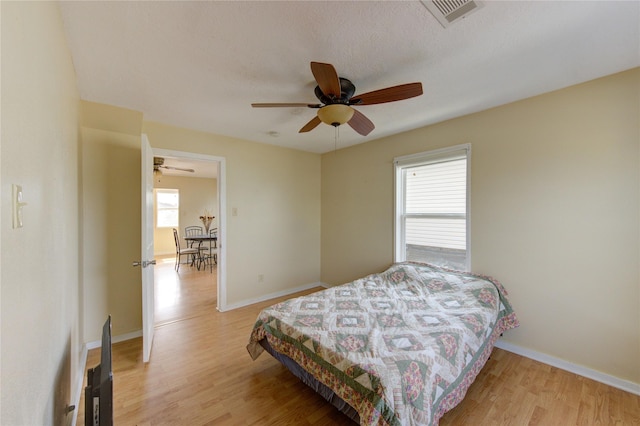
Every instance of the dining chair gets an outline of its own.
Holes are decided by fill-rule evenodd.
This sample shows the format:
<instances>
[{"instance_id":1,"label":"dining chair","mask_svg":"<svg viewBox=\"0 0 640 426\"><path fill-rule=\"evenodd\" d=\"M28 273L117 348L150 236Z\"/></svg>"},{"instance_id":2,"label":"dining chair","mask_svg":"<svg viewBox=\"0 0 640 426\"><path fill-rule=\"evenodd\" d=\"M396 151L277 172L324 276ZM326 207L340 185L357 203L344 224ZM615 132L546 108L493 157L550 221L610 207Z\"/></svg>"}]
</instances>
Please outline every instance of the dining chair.
<instances>
[{"instance_id":1,"label":"dining chair","mask_svg":"<svg viewBox=\"0 0 640 426\"><path fill-rule=\"evenodd\" d=\"M217 264L217 228L212 228L209 232L210 239L209 240L208 254L204 256L205 265L208 264L212 272L213 266Z\"/></svg>"},{"instance_id":2,"label":"dining chair","mask_svg":"<svg viewBox=\"0 0 640 426\"><path fill-rule=\"evenodd\" d=\"M186 237L198 235L203 235L204 233L203 228L200 226L186 226L185 228L185 232L184 236ZM194 242L192 241L188 241L187 243L188 247L192 247Z\"/></svg>"},{"instance_id":3,"label":"dining chair","mask_svg":"<svg viewBox=\"0 0 640 426\"><path fill-rule=\"evenodd\" d=\"M189 264L194 265L198 256L200 254L198 249L189 247L181 249L180 246L180 238L177 229L173 228L174 239L175 243L176 251L176 258L175 269L177 273L181 264L180 259L183 256L187 256L190 260Z\"/></svg>"},{"instance_id":4,"label":"dining chair","mask_svg":"<svg viewBox=\"0 0 640 426\"><path fill-rule=\"evenodd\" d=\"M204 235L206 234L201 226L185 226L185 237L200 235ZM198 250L201 252L199 256L201 258L205 256L204 252L209 250L208 247L202 245L201 241L197 245L197 247L194 246L195 241L191 240L186 240L187 247L191 248L195 248Z\"/></svg>"}]
</instances>

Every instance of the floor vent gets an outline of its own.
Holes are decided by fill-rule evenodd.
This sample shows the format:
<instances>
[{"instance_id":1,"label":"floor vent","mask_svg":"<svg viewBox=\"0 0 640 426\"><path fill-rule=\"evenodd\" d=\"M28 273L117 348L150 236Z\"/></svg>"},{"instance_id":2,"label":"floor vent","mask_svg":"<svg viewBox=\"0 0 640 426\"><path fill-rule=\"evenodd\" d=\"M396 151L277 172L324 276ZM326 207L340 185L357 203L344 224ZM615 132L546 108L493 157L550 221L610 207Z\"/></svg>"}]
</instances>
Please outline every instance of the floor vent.
<instances>
[{"instance_id":1,"label":"floor vent","mask_svg":"<svg viewBox=\"0 0 640 426\"><path fill-rule=\"evenodd\" d=\"M482 6L481 2L474 0L420 0L423 4L433 15L440 23L445 28L455 22L464 18L469 14L481 8Z\"/></svg>"}]
</instances>

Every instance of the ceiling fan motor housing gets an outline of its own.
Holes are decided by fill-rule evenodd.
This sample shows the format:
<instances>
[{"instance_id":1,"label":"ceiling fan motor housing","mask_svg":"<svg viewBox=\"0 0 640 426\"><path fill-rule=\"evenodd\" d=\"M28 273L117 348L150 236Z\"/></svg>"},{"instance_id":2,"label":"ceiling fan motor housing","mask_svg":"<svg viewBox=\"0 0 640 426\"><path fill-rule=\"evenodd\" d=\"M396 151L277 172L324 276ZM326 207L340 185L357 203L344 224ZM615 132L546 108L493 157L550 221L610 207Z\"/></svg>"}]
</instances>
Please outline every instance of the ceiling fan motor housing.
<instances>
[{"instance_id":1,"label":"ceiling fan motor housing","mask_svg":"<svg viewBox=\"0 0 640 426\"><path fill-rule=\"evenodd\" d=\"M354 95L355 91L355 87L353 83L349 80L345 78L339 77L340 82L341 90L340 98L330 97L325 95L321 90L319 86L316 86L314 92L316 96L323 104L328 105L339 103L348 104L350 99Z\"/></svg>"}]
</instances>

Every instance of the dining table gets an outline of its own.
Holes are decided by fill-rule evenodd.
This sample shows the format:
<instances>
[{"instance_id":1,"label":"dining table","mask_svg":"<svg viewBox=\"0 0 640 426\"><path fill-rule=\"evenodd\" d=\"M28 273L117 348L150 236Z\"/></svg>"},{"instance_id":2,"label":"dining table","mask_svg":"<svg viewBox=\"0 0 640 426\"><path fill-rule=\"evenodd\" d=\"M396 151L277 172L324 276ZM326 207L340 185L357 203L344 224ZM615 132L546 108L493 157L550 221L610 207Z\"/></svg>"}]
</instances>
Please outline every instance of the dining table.
<instances>
[{"instance_id":1,"label":"dining table","mask_svg":"<svg viewBox=\"0 0 640 426\"><path fill-rule=\"evenodd\" d=\"M192 244L188 245L192 247L194 243L198 242L198 260L197 269L199 270L202 265L207 259L201 255L203 250L201 250L203 243L208 242L209 246L209 256L217 265L217 257L213 255L213 249L217 248L217 235L213 234L197 234L195 235L185 236L184 239ZM211 265L211 269L213 269L213 262Z\"/></svg>"}]
</instances>

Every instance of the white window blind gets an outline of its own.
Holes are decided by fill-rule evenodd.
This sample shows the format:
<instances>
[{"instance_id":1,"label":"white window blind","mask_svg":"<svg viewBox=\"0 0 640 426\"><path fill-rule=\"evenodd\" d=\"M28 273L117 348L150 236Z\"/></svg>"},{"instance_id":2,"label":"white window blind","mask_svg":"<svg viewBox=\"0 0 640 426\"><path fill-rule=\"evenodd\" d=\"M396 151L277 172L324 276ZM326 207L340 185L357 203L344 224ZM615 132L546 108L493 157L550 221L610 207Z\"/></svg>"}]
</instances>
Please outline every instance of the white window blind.
<instances>
[{"instance_id":1,"label":"white window blind","mask_svg":"<svg viewBox=\"0 0 640 426\"><path fill-rule=\"evenodd\" d=\"M396 159L396 261L408 260L432 263L452 268L465 270L469 268L468 241L468 159L470 151L470 145L463 145L447 149L424 153Z\"/></svg>"}]
</instances>

